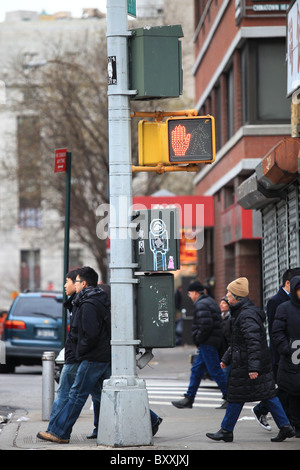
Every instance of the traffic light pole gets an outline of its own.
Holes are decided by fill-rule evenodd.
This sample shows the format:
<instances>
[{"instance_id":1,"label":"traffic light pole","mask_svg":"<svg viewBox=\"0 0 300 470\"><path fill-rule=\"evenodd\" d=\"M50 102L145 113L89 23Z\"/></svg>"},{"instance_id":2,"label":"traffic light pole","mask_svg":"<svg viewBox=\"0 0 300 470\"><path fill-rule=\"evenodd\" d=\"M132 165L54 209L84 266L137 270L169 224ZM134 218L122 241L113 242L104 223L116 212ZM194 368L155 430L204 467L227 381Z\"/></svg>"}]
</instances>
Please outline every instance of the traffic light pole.
<instances>
[{"instance_id":1,"label":"traffic light pole","mask_svg":"<svg viewBox=\"0 0 300 470\"><path fill-rule=\"evenodd\" d=\"M152 445L152 434L148 398L145 382L136 376L136 348L139 343L135 338L134 315L134 271L132 241L130 234L130 212L132 204L131 128L130 107L130 96L128 74L128 37L127 0L107 0L107 45L109 73L108 98L110 204L116 216L110 222L110 232L111 254L110 265L112 332L112 375L104 384L102 394L97 444L118 447Z\"/></svg>"}]
</instances>

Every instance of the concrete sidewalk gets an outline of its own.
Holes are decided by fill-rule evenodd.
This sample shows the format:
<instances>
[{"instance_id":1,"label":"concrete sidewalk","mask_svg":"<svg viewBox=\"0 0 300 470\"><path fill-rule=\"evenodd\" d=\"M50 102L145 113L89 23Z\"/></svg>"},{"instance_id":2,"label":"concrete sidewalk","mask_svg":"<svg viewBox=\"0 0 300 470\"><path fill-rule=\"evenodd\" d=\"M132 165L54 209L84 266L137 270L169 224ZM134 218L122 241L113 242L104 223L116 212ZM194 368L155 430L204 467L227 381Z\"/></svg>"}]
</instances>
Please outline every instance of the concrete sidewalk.
<instances>
[{"instance_id":1,"label":"concrete sidewalk","mask_svg":"<svg viewBox=\"0 0 300 470\"><path fill-rule=\"evenodd\" d=\"M153 463L156 454L170 455L176 453L180 455L181 465L187 466L185 458L192 450L300 450L300 438L292 438L280 443L272 443L270 439L278 434L278 430L273 420L271 420L272 431L268 432L261 428L254 419L249 406L243 410L234 432L234 439L233 443L215 442L206 437L206 432L214 432L219 430L225 411L209 407L195 407L191 409L180 410L168 403L153 407L154 411L162 417L163 421L158 432L153 439L153 446L121 448L98 446L96 440L89 440L85 437L93 430L93 412L88 405L83 410L73 429L70 444L56 444L40 440L36 436L39 431L45 431L47 427L47 422L41 420L42 413L40 409L16 410L8 424L4 426L0 434L0 450L104 450L108 451L104 458L108 461L116 456L140 455L141 450L148 456L147 462ZM167 382L179 380L188 383L190 365L188 361L188 355L195 350L186 346L170 350L161 350L155 355L152 366L142 370L139 375L147 381L163 380ZM214 382L209 382L211 386L215 386Z\"/></svg>"}]
</instances>

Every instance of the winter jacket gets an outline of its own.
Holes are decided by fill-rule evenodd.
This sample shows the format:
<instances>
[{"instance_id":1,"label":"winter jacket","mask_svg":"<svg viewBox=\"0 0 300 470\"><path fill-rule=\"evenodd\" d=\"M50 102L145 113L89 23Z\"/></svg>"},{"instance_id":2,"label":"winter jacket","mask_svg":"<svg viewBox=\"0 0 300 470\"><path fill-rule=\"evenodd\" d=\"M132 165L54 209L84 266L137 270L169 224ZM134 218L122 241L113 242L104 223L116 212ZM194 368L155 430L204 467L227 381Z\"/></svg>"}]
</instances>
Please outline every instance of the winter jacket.
<instances>
[{"instance_id":1,"label":"winter jacket","mask_svg":"<svg viewBox=\"0 0 300 470\"><path fill-rule=\"evenodd\" d=\"M271 332L273 340L280 355L277 377L277 381L279 388L286 391L292 395L300 395L300 301L297 296L296 289L300 287L300 276L295 276L291 281L290 300L279 305L276 311L272 332Z\"/></svg>"},{"instance_id":2,"label":"winter jacket","mask_svg":"<svg viewBox=\"0 0 300 470\"><path fill-rule=\"evenodd\" d=\"M221 321L221 312L219 307L213 298L207 295L202 295L194 302L194 314L192 326L192 337L195 345L199 346L203 344L214 346L218 349L221 345L222 338Z\"/></svg>"},{"instance_id":3,"label":"winter jacket","mask_svg":"<svg viewBox=\"0 0 300 470\"><path fill-rule=\"evenodd\" d=\"M97 362L111 362L111 354L110 341L111 337L110 330L110 306L107 294L98 286L96 287L88 287L84 289L78 294L73 302L78 309L76 317L77 335L76 358L79 362L86 360Z\"/></svg>"},{"instance_id":4,"label":"winter jacket","mask_svg":"<svg viewBox=\"0 0 300 470\"><path fill-rule=\"evenodd\" d=\"M64 304L64 307L69 311L70 325L69 331L66 338L65 345L65 364L71 364L77 362L75 354L77 339L76 329L74 329L73 325L76 324L76 316L77 306L73 305L73 301L76 296L76 292L68 298Z\"/></svg>"},{"instance_id":5,"label":"winter jacket","mask_svg":"<svg viewBox=\"0 0 300 470\"><path fill-rule=\"evenodd\" d=\"M281 286L278 292L274 296L270 298L267 304L266 313L267 311L268 326L270 334L270 349L274 375L276 384L277 382L277 372L279 360L279 354L275 345L271 334L276 311L278 306L282 303L288 301L290 298L288 293Z\"/></svg>"},{"instance_id":6,"label":"winter jacket","mask_svg":"<svg viewBox=\"0 0 300 470\"><path fill-rule=\"evenodd\" d=\"M227 391L227 399L229 402L240 403L252 401L259 401L265 399L274 397L276 395L269 349L267 343L264 323L266 318L264 312L254 305L247 296L231 307L232 329L231 345L221 360L227 365L231 364L231 368L228 380ZM255 379L250 379L249 372L258 372L258 377Z\"/></svg>"}]
</instances>

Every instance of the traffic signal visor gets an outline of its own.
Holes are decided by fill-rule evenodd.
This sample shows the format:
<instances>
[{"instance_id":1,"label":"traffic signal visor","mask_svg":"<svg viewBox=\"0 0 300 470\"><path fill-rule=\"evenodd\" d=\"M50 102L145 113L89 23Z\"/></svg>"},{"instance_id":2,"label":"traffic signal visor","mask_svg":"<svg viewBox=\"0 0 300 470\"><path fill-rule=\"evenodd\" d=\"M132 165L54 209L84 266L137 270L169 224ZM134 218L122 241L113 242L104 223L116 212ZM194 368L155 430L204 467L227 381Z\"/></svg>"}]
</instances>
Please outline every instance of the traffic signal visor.
<instances>
[{"instance_id":1,"label":"traffic signal visor","mask_svg":"<svg viewBox=\"0 0 300 470\"><path fill-rule=\"evenodd\" d=\"M208 163L212 163L215 159L215 127L214 118L211 116L195 116L191 117L174 117L167 119L166 123L167 127L168 143L168 159L171 164Z\"/></svg>"}]
</instances>

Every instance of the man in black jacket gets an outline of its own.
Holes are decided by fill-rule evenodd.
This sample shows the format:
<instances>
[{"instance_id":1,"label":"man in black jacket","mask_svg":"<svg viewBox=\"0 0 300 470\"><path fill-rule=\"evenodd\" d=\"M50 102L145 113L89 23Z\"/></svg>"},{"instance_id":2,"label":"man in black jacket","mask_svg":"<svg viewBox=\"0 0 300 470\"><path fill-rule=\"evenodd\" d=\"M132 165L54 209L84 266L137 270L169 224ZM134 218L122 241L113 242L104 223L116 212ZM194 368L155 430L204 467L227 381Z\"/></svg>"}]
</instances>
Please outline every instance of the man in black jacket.
<instances>
[{"instance_id":1,"label":"man in black jacket","mask_svg":"<svg viewBox=\"0 0 300 470\"><path fill-rule=\"evenodd\" d=\"M77 295L73 303L77 307L76 324L73 328L77 328L76 358L79 363L78 369L74 383L70 391L68 401L57 416L48 432L39 432L38 437L42 439L57 443L68 443L70 438L73 426L78 418L87 399L91 393L94 397L98 394L100 399L103 381L109 378L111 374L110 322L110 308L107 294L97 285L98 281L98 275L92 268L86 267L79 269L76 280L76 289Z\"/></svg>"},{"instance_id":2,"label":"man in black jacket","mask_svg":"<svg viewBox=\"0 0 300 470\"><path fill-rule=\"evenodd\" d=\"M275 382L277 385L277 374L279 359L279 354L275 345L271 334L276 311L278 306L283 303L288 301L290 298L290 282L293 277L300 274L300 268L292 268L285 271L282 277L282 284L276 294L269 299L266 309L270 340L270 351ZM264 430L271 431L272 429L267 419L268 410L264 407L262 403L258 403L252 410L257 421ZM284 409L287 414L288 406L288 400L287 393L279 387L278 387L276 391L278 398L279 398Z\"/></svg>"},{"instance_id":3,"label":"man in black jacket","mask_svg":"<svg viewBox=\"0 0 300 470\"><path fill-rule=\"evenodd\" d=\"M289 416L296 429L297 437L300 437L300 275L291 279L290 300L282 304L277 308L272 331L272 337L280 355L277 378L278 386L288 394Z\"/></svg>"},{"instance_id":4,"label":"man in black jacket","mask_svg":"<svg viewBox=\"0 0 300 470\"><path fill-rule=\"evenodd\" d=\"M221 365L223 369L230 364L231 368L228 381L227 394L228 406L219 431L215 433L207 433L206 436L213 440L229 442L233 442L233 430L245 402L262 400L264 405L271 413L279 429L279 434L270 441L279 442L295 435L294 430L289 421L276 394L270 355L265 332L265 313L253 304L248 297L249 291L249 286L247 278L242 277L231 282L227 287L227 297L231 307L232 329L231 346L222 359Z\"/></svg>"},{"instance_id":5,"label":"man in black jacket","mask_svg":"<svg viewBox=\"0 0 300 470\"><path fill-rule=\"evenodd\" d=\"M220 367L220 362L218 353L222 340L221 317L221 312L219 307L213 298L203 293L205 288L199 281L195 281L188 287L189 295L194 304L194 317L192 327L192 334L193 340L198 348L198 353L191 370L190 383L184 399L171 402L176 408L192 408L194 400L202 378L206 371L212 379L216 381L223 394L223 399L226 400L226 387L227 379L225 374Z\"/></svg>"}]
</instances>

